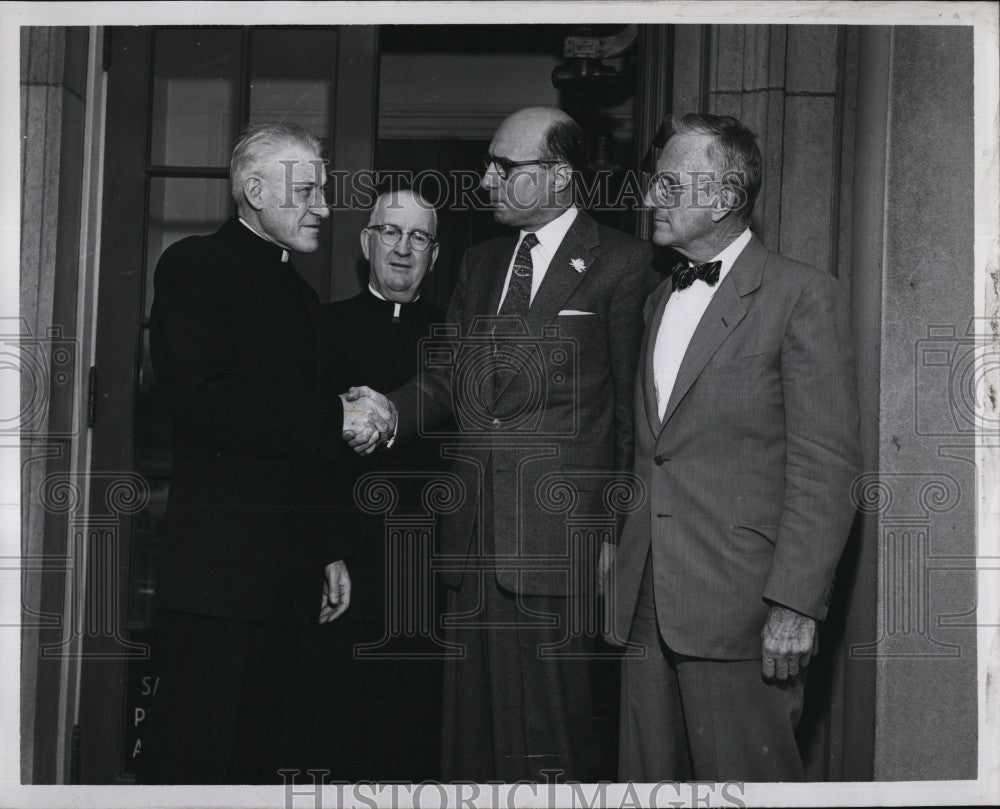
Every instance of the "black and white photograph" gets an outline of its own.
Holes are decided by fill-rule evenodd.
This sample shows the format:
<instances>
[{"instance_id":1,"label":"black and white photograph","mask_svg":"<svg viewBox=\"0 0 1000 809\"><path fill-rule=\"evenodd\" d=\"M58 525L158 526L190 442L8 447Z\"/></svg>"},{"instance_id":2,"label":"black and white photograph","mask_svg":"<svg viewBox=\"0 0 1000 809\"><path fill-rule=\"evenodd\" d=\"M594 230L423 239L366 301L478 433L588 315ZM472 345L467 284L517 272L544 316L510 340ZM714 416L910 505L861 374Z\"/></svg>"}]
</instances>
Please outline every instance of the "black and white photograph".
<instances>
[{"instance_id":1,"label":"black and white photograph","mask_svg":"<svg viewBox=\"0 0 1000 809\"><path fill-rule=\"evenodd\" d=\"M0 239L0 807L544 807L996 805L1000 803L1000 7L996 2L806 2L721 0L425 2L13 2L0 5L0 167L10 220Z\"/></svg>"}]
</instances>

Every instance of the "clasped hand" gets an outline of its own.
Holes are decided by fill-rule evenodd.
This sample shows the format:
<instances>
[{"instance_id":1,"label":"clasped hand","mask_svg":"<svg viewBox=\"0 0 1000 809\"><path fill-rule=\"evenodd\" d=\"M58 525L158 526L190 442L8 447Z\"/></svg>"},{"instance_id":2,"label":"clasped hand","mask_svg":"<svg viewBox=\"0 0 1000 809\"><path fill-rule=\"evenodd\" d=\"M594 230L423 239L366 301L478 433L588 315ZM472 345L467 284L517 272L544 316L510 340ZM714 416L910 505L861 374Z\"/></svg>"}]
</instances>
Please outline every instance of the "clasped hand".
<instances>
[{"instance_id":1,"label":"clasped hand","mask_svg":"<svg viewBox=\"0 0 1000 809\"><path fill-rule=\"evenodd\" d=\"M395 405L383 395L365 386L351 387L346 394L339 394L344 405L343 438L358 454L367 455L392 440L395 433L397 418L397 411Z\"/></svg>"}]
</instances>

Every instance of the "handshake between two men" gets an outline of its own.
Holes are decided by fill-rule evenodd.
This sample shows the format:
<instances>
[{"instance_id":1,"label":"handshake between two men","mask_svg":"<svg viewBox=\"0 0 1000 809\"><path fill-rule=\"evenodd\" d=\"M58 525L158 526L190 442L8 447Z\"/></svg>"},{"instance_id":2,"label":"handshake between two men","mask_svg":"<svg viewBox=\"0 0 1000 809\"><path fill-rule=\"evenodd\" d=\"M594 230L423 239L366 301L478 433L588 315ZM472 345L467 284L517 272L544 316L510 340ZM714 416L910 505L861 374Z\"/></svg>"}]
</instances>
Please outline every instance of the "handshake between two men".
<instances>
[{"instance_id":1,"label":"handshake between two men","mask_svg":"<svg viewBox=\"0 0 1000 809\"><path fill-rule=\"evenodd\" d=\"M367 455L382 447L390 445L395 436L397 421L397 408L388 398L366 386L351 387L346 394L340 394L344 409L343 428L343 438L359 455Z\"/></svg>"}]
</instances>

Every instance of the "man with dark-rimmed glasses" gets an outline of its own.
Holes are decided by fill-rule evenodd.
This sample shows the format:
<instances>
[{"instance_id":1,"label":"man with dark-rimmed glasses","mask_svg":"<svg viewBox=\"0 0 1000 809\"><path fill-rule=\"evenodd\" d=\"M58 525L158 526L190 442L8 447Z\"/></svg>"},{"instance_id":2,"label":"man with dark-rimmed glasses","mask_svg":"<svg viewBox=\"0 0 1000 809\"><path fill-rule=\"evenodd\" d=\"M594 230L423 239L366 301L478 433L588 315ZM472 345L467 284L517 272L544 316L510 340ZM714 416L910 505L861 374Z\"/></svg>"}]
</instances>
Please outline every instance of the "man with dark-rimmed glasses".
<instances>
[{"instance_id":1,"label":"man with dark-rimmed glasses","mask_svg":"<svg viewBox=\"0 0 1000 809\"><path fill-rule=\"evenodd\" d=\"M456 334L451 361L430 369L390 396L398 408L397 440L454 415L459 427L448 453L465 495L460 505L441 520L441 558L449 562L440 575L449 588L444 635L464 653L445 662L442 768L444 780L503 781L559 779L595 780L603 774L594 726L588 661L593 639L579 624L595 605L601 536L571 538L573 517L609 513L602 496L606 486L632 463L632 397L643 301L649 289L651 249L645 242L597 224L574 204L574 179L586 162L587 138L578 125L558 108L526 108L502 121L491 143L482 181L496 220L518 232L470 247L463 258L446 320ZM560 509L550 488L559 479L575 490L574 513Z\"/></svg>"}]
</instances>

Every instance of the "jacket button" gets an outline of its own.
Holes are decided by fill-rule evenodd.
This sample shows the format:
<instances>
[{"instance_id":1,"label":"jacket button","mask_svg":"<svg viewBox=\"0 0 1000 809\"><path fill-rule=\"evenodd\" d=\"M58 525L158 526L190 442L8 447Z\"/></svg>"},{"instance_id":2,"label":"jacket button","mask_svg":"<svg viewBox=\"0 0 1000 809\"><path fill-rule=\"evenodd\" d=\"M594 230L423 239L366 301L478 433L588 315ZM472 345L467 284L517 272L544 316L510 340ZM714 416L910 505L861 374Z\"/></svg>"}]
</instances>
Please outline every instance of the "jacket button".
<instances>
[{"instance_id":1,"label":"jacket button","mask_svg":"<svg viewBox=\"0 0 1000 809\"><path fill-rule=\"evenodd\" d=\"M655 465L660 466L664 463L664 460L662 456L657 455L653 459Z\"/></svg>"},{"instance_id":2,"label":"jacket button","mask_svg":"<svg viewBox=\"0 0 1000 809\"><path fill-rule=\"evenodd\" d=\"M494 418L492 422L492 426L496 429L499 429L501 426L501 420L498 418Z\"/></svg>"}]
</instances>

